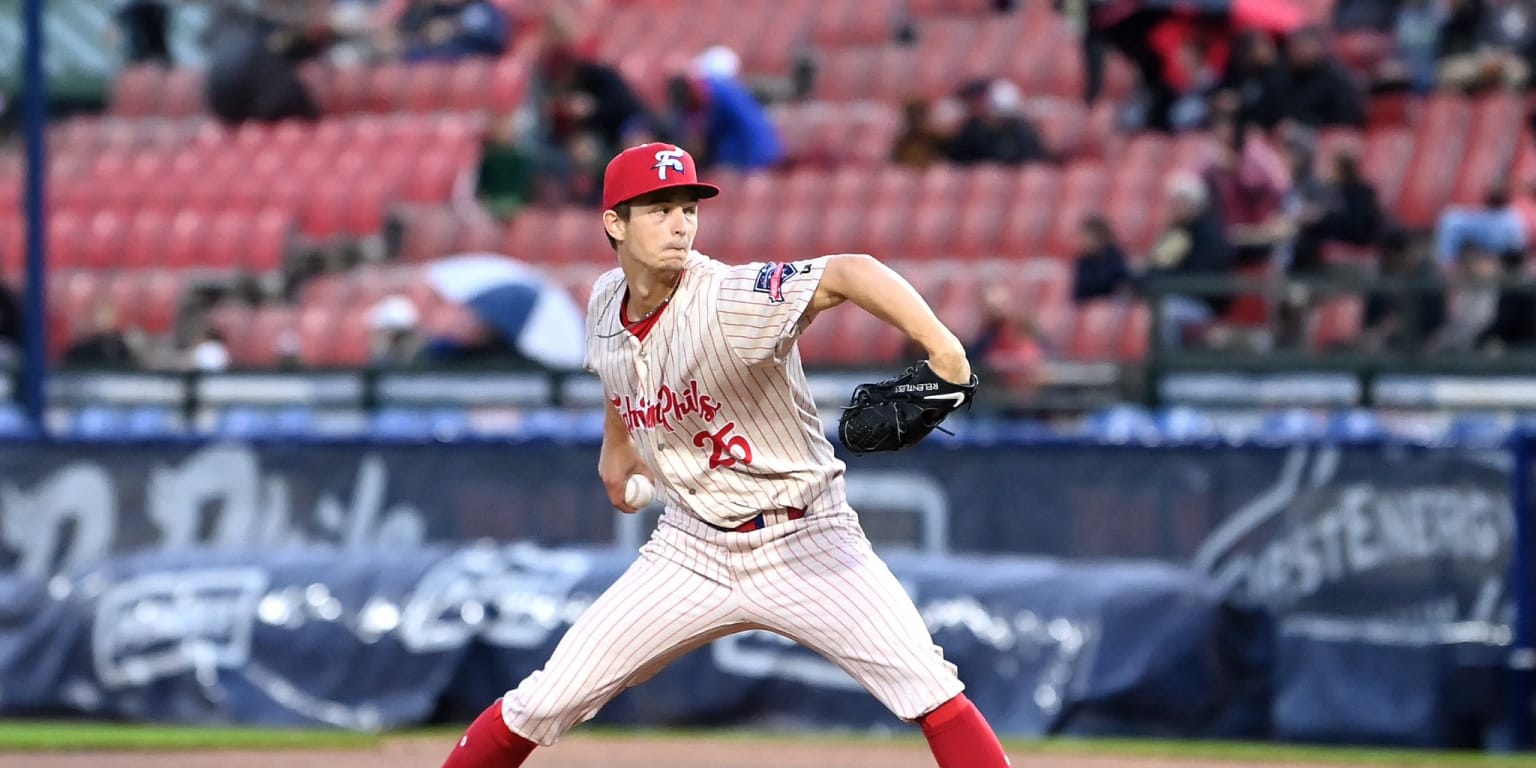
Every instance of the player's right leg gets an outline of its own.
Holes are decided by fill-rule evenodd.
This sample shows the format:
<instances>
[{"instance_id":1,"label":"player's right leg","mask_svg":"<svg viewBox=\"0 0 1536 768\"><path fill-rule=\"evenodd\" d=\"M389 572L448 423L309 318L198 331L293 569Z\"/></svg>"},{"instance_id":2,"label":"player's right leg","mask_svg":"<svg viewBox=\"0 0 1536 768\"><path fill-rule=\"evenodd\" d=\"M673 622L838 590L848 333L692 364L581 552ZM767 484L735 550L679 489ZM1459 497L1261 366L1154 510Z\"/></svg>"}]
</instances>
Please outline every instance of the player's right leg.
<instances>
[{"instance_id":1,"label":"player's right leg","mask_svg":"<svg viewBox=\"0 0 1536 768\"><path fill-rule=\"evenodd\" d=\"M845 669L899 718L919 724L940 768L1003 768L1009 765L1005 752L984 717L966 697L953 665L946 661L909 596L872 547L852 518L811 522L793 535L766 542L754 555L741 580L743 597L756 621L807 646Z\"/></svg>"},{"instance_id":2,"label":"player's right leg","mask_svg":"<svg viewBox=\"0 0 1536 768\"><path fill-rule=\"evenodd\" d=\"M677 656L740 627L737 601L728 585L682 565L693 560L676 557L675 545L663 542L666 537L659 531L632 566L580 616L562 638L545 666L527 677L475 721L445 762L443 768L509 768L520 765L535 746L549 746L574 725L594 715L600 707L624 689L649 678Z\"/></svg>"}]
</instances>

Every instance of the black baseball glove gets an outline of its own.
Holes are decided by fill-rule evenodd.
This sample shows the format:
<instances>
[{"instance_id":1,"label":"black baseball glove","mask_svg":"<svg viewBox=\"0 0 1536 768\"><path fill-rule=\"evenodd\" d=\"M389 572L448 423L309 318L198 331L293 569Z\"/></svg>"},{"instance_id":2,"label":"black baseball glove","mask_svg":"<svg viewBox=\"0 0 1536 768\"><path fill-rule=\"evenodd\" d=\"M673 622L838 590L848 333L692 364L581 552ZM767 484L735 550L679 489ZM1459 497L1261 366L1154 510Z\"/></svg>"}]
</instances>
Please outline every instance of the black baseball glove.
<instances>
[{"instance_id":1,"label":"black baseball glove","mask_svg":"<svg viewBox=\"0 0 1536 768\"><path fill-rule=\"evenodd\" d=\"M861 384L854 389L850 402L844 409L839 422L839 440L853 453L864 453L901 450L920 441L941 424L950 413L964 405L968 406L974 396L979 381L973 373L969 384L959 385L946 381L933 372L926 361L920 361L899 376L876 383Z\"/></svg>"}]
</instances>

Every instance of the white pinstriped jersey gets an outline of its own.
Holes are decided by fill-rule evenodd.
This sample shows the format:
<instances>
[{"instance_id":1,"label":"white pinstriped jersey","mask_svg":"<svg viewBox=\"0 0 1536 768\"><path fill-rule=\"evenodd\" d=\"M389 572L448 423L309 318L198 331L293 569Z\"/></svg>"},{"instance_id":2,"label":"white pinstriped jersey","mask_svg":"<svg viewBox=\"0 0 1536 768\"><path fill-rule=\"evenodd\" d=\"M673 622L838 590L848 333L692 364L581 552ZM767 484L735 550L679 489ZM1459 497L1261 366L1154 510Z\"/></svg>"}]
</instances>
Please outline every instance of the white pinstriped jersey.
<instances>
[{"instance_id":1,"label":"white pinstriped jersey","mask_svg":"<svg viewBox=\"0 0 1536 768\"><path fill-rule=\"evenodd\" d=\"M658 477L658 494L668 509L635 563L575 621L543 668L529 675L503 698L502 717L512 731L546 747L629 685L640 684L682 654L717 638L748 629L768 629L809 648L849 674L899 717L915 721L964 689L899 582L874 552L846 501L843 468L822 431L794 344L828 259L730 266L693 252L673 297L641 340L623 326L621 311L626 285L619 269L597 280L588 311L587 365L600 376L611 405L619 411L642 458ZM799 507L808 514L745 532L727 531L762 512Z\"/></svg>"},{"instance_id":2,"label":"white pinstriped jersey","mask_svg":"<svg viewBox=\"0 0 1536 768\"><path fill-rule=\"evenodd\" d=\"M588 308L587 368L600 376L610 406L618 410L642 459L656 473L658 497L671 513L689 513L717 526L735 527L762 512L790 507L806 509L810 514L839 512L844 507L843 466L824 435L794 342L805 325L805 312L824 272L828 257L789 262L728 266L695 251L690 254L675 292L644 340L625 330L620 312L627 295L623 272L616 268L597 279Z\"/></svg>"}]
</instances>

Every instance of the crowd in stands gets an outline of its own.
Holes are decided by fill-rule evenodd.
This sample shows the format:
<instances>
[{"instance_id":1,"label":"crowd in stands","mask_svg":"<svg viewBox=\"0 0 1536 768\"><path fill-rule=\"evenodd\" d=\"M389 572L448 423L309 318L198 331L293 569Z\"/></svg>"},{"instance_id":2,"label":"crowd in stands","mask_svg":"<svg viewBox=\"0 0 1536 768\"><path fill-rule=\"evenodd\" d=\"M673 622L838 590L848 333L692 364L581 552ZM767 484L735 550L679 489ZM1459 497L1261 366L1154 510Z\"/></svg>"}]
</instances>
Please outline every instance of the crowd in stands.
<instances>
[{"instance_id":1,"label":"crowd in stands","mask_svg":"<svg viewBox=\"0 0 1536 768\"><path fill-rule=\"evenodd\" d=\"M1534 132L1525 100L1536 46L1536 3L1525 0L1235 0L1194 16L1141 0L905 0L901 2L744 4L738 11L806 19L788 39L768 27L718 39L670 27L731 28L721 10L681 0L330 0L221 5L202 36L207 55L200 108L238 136L248 123L325 126L347 98L348 70L387 72L398 79L482 59L491 70L470 70L480 88L400 96L449 107L461 96L475 104L476 145L452 189L399 207L400 231L383 252L338 259L332 250L298 248L285 278L249 303L306 301L307 281L375 263L532 243L515 257L556 269L568 210L590 215L607 158L624 146L651 139L680 143L746 198L772 205L777 195L837 195L836 181L852 161L797 133L785 114L855 115L846 103L874 104L888 127L849 134L857 184L880 178L1003 178L1000 188L1060 192L1061 200L1016 195L976 249L1005 266L1067 255L1060 309L1008 280L967 286L964 299L929 297L942 309L957 308L978 360L1025 394L1048 380L1045 361L1096 355L1134 360L1146 344L1080 342L1079 336L1124 330L1153 301L1164 346L1406 353L1495 352L1536 344L1536 294L1508 285L1531 275L1527 252L1536 224L1536 178L1520 163ZM177 328L175 354L154 354L110 306L79 320L62 359L83 364L175 366L212 370L251 364L220 313L232 299L226 290L194 305ZM373 292L347 309L370 337L338 361L406 365L423 361L421 330L433 310L420 300ZM1506 130L1458 140L1431 208L1407 210L1422 158L1392 155L1391 141L1433 154L1422 138L1443 135L1440 120L1471 131L1467 104L1514 109ZM136 66L175 66L166 31L176 3L128 0L118 10L124 58ZM961 186L954 218L914 216L911 233L937 218L931 241L892 237L899 254L931 242L935 258L952 258L976 200ZM721 239L788 248L784 230L751 227L749 211L707 221ZM1270 288L1212 294L1167 281L1195 276L1241 276ZM689 47L644 46L646 14L715 13L660 21ZM1466 190L1457 164L1490 135L1502 146ZM1038 206L1065 220L1046 222L1016 250L1009 235ZM1152 147L1150 182L1119 189L1140 147ZM260 359L305 362L305 343L284 336ZM1345 333L1319 331L1341 307L1355 319ZM428 247L439 212L456 227ZM581 247L599 267L608 253L588 237ZM923 278L942 292L955 279L940 269ZM826 222L802 242L836 240ZM948 50L945 68L912 62ZM811 362L831 342L808 335ZM933 193L896 186L894 194L928 200ZM377 109L379 96L365 87L357 103ZM782 191L748 195L759 177ZM859 215L884 223L873 199ZM496 79L504 70L519 73L515 87ZM594 273L583 263L571 292ZM807 190L790 186L797 177L818 180Z\"/></svg>"}]
</instances>

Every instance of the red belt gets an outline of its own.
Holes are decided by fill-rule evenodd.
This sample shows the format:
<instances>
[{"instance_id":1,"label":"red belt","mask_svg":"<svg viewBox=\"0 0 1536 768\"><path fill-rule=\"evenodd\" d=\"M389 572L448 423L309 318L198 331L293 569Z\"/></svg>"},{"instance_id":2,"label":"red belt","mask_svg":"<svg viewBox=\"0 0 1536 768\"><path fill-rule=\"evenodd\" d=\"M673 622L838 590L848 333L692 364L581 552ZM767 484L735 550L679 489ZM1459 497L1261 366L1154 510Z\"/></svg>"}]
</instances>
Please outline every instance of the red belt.
<instances>
[{"instance_id":1,"label":"red belt","mask_svg":"<svg viewBox=\"0 0 1536 768\"><path fill-rule=\"evenodd\" d=\"M717 529L728 532L750 532L764 528L767 524L765 512L758 515L742 524L733 528L727 528L711 525ZM802 519L806 514L804 509L798 508L786 508L782 510L786 515L787 519L791 521Z\"/></svg>"}]
</instances>

